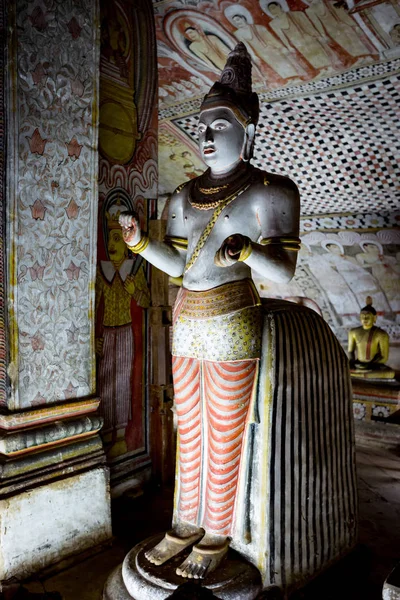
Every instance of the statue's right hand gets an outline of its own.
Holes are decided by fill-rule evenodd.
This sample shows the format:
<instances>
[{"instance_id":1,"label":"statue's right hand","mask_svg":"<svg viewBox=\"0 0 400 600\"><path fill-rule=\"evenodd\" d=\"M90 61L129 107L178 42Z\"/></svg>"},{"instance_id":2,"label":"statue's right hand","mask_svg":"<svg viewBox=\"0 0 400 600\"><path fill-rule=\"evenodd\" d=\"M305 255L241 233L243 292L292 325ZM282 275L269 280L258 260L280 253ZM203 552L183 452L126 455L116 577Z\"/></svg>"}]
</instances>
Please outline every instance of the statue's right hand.
<instances>
[{"instance_id":1,"label":"statue's right hand","mask_svg":"<svg viewBox=\"0 0 400 600\"><path fill-rule=\"evenodd\" d=\"M119 217L119 224L121 225L123 238L126 244L130 246L134 246L138 244L142 236L139 219L138 215L134 212L122 212Z\"/></svg>"}]
</instances>

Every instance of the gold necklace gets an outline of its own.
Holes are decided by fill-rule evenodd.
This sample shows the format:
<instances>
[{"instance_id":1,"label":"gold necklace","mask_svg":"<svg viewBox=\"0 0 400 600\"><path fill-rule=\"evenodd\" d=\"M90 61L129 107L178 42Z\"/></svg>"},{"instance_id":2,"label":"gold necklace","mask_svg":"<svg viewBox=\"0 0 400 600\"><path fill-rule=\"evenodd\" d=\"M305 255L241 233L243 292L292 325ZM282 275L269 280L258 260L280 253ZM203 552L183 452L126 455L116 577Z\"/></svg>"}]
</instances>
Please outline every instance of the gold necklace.
<instances>
[{"instance_id":1,"label":"gold necklace","mask_svg":"<svg viewBox=\"0 0 400 600\"><path fill-rule=\"evenodd\" d=\"M200 188L198 188L200 192L207 195L211 195L217 193L218 193L224 189L228 188L230 186L227 184L225 185L207 188L198 187Z\"/></svg>"},{"instance_id":2,"label":"gold necklace","mask_svg":"<svg viewBox=\"0 0 400 600\"><path fill-rule=\"evenodd\" d=\"M208 198L194 198L191 192L193 188L189 190L188 200L192 207L201 210L207 210L214 209L223 204L229 199L236 197L244 191L249 186L253 176L253 175L250 171L245 180L240 183L242 184L236 187L235 185L236 189L230 191L228 194L216 199Z\"/></svg>"},{"instance_id":3,"label":"gold necklace","mask_svg":"<svg viewBox=\"0 0 400 600\"><path fill-rule=\"evenodd\" d=\"M246 164L242 164L235 174L225 177L225 184L222 180L219 186L213 185L209 175L209 170L205 172L202 176L191 181L189 185L188 193L188 200L193 207L200 210L206 210L215 209L231 195L241 191L247 185L253 174L253 168Z\"/></svg>"}]
</instances>

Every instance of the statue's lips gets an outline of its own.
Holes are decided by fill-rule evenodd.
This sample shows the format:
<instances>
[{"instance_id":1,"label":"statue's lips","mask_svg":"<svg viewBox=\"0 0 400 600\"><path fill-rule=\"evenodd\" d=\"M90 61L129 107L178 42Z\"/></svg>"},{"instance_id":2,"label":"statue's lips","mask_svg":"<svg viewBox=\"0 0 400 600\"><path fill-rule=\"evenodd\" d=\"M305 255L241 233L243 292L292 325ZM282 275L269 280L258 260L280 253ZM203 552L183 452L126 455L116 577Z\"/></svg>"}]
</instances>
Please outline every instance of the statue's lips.
<instances>
[{"instance_id":1,"label":"statue's lips","mask_svg":"<svg viewBox=\"0 0 400 600\"><path fill-rule=\"evenodd\" d=\"M215 148L211 147L207 147L209 148L204 148L203 150L203 154L212 154L216 152Z\"/></svg>"}]
</instances>

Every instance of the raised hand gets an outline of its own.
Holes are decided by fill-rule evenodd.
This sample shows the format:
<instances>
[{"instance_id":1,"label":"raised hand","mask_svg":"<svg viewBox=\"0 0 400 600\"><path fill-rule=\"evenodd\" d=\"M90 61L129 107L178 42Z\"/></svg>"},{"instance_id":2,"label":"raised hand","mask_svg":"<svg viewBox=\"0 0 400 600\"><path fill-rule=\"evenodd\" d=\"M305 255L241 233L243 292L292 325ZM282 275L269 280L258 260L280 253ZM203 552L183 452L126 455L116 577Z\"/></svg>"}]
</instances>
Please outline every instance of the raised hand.
<instances>
[{"instance_id":1,"label":"raised hand","mask_svg":"<svg viewBox=\"0 0 400 600\"><path fill-rule=\"evenodd\" d=\"M235 234L225 239L218 251L216 253L214 258L214 262L217 266L222 267L227 267L232 265L236 263L239 259L241 252L246 245L250 240L245 236L240 235L242 234Z\"/></svg>"},{"instance_id":2,"label":"raised hand","mask_svg":"<svg viewBox=\"0 0 400 600\"><path fill-rule=\"evenodd\" d=\"M134 212L129 212L125 211L120 214L119 219L119 224L121 225L123 238L125 242L128 246L134 246L138 244L142 236L138 214Z\"/></svg>"}]
</instances>

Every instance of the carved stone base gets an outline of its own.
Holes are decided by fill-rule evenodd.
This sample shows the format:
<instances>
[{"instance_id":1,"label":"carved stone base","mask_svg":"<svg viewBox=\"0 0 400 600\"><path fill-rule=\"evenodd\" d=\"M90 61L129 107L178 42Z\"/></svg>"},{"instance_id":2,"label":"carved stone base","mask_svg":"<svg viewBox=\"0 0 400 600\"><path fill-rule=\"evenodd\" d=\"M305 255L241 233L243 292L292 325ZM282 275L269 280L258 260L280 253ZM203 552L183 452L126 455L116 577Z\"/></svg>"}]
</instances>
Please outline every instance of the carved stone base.
<instances>
[{"instance_id":1,"label":"carved stone base","mask_svg":"<svg viewBox=\"0 0 400 600\"><path fill-rule=\"evenodd\" d=\"M382 596L383 600L400 600L400 562L390 574L386 580L383 587L383 594Z\"/></svg>"},{"instance_id":2,"label":"carved stone base","mask_svg":"<svg viewBox=\"0 0 400 600\"><path fill-rule=\"evenodd\" d=\"M108 469L102 465L87 471L75 473L71 476L46 482L33 488L15 492L0 499L1 530L0 535L0 581L12 578L23 579L55 563L103 542L111 538L111 523Z\"/></svg>"},{"instance_id":3,"label":"carved stone base","mask_svg":"<svg viewBox=\"0 0 400 600\"><path fill-rule=\"evenodd\" d=\"M175 574L175 570L183 561L190 552L190 548L160 566L153 565L145 558L144 553L159 542L162 536L158 535L147 539L134 547L125 558L123 565L119 567L112 573L107 581L104 589L103 600L157 600L163 600L170 597L177 588L187 580ZM229 550L228 556L217 570L205 579L202 585L212 591L215 596L222 600L254 600L262 589L260 572L233 550Z\"/></svg>"}]
</instances>

